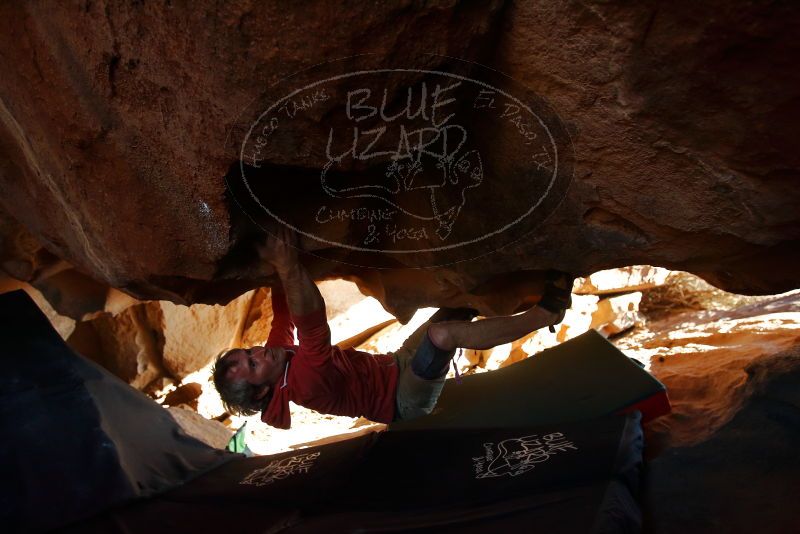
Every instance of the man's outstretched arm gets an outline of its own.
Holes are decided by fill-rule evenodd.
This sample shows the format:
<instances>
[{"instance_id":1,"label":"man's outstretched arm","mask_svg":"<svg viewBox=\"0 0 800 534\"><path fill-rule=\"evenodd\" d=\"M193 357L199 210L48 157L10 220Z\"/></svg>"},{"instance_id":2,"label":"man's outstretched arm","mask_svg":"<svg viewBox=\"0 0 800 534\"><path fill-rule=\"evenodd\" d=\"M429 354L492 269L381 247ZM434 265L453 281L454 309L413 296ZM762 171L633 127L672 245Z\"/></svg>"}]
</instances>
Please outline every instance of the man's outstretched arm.
<instances>
[{"instance_id":1,"label":"man's outstretched arm","mask_svg":"<svg viewBox=\"0 0 800 534\"><path fill-rule=\"evenodd\" d=\"M271 289L271 297L273 316L269 336L266 345L270 346L281 345L293 345L295 338L295 326L291 318L290 312L286 300L286 296L281 285L279 285Z\"/></svg>"},{"instance_id":2,"label":"man's outstretched arm","mask_svg":"<svg viewBox=\"0 0 800 534\"><path fill-rule=\"evenodd\" d=\"M285 228L275 236L270 236L261 251L263 256L274 266L283 286L290 314L297 328L298 341L305 361L309 364L324 366L330 362L331 352L331 334L326 317L324 300L316 285L298 259L295 235Z\"/></svg>"},{"instance_id":3,"label":"man's outstretched arm","mask_svg":"<svg viewBox=\"0 0 800 534\"><path fill-rule=\"evenodd\" d=\"M293 233L285 228L275 236L269 236L261 251L262 256L276 269L277 274L281 281L290 313L294 317L305 316L314 312L325 309L325 303L316 285L298 259L297 250L294 246L295 241Z\"/></svg>"}]
</instances>

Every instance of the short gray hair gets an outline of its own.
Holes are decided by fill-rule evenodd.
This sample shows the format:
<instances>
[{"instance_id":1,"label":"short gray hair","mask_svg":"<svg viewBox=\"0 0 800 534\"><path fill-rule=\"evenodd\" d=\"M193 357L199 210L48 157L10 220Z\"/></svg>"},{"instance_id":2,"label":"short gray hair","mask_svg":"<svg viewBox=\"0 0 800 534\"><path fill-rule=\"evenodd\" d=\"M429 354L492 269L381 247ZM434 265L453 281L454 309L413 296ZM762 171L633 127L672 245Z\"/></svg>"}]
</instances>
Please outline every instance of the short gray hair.
<instances>
[{"instance_id":1,"label":"short gray hair","mask_svg":"<svg viewBox=\"0 0 800 534\"><path fill-rule=\"evenodd\" d=\"M216 360L212 369L213 383L219 394L226 411L234 415L253 416L264 410L269 401L269 396L261 399L254 399L257 387L243 380L233 380L228 378L228 372L232 366L232 362L227 356L243 349L239 348L223 350Z\"/></svg>"}]
</instances>

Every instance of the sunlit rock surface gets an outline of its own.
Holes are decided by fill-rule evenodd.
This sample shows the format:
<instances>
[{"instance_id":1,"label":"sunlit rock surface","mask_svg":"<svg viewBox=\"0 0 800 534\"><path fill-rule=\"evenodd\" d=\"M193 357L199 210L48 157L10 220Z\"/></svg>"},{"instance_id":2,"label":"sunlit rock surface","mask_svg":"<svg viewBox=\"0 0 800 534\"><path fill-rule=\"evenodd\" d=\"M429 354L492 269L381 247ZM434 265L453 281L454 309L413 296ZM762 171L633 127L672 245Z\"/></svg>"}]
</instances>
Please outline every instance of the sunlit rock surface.
<instances>
[{"instance_id":1,"label":"sunlit rock surface","mask_svg":"<svg viewBox=\"0 0 800 534\"><path fill-rule=\"evenodd\" d=\"M75 328L76 320L59 314L42 294L39 290L24 282L5 276L0 276L0 293L22 289L27 293L48 318L55 329L63 339L68 338Z\"/></svg>"},{"instance_id":2,"label":"sunlit rock surface","mask_svg":"<svg viewBox=\"0 0 800 534\"><path fill-rule=\"evenodd\" d=\"M178 407L170 407L168 410L170 414L187 434L215 448L225 448L234 433L223 424L213 420L210 420L191 410Z\"/></svg>"},{"instance_id":3,"label":"sunlit rock surface","mask_svg":"<svg viewBox=\"0 0 800 534\"><path fill-rule=\"evenodd\" d=\"M217 305L196 305L188 307L165 301L129 302L122 299L114 300L108 307L109 311L95 313L87 320L79 323L68 339L68 343L76 350L102 364L136 387L144 388L153 381L164 376L180 380L208 365L225 349L240 346L249 346L266 341L272 318L270 294L269 289L258 289L246 293L225 306ZM123 300L125 306L116 306L119 300Z\"/></svg>"},{"instance_id":4,"label":"sunlit rock surface","mask_svg":"<svg viewBox=\"0 0 800 534\"><path fill-rule=\"evenodd\" d=\"M692 445L707 439L734 416L746 400L770 378L800 368L800 292L796 291L783 296L725 311L689 312L648 324L648 329L618 342L618 346L625 352L649 363L651 372L667 386L673 408L673 413L654 422L653 426L668 435L673 445Z\"/></svg>"},{"instance_id":5,"label":"sunlit rock surface","mask_svg":"<svg viewBox=\"0 0 800 534\"><path fill-rule=\"evenodd\" d=\"M606 337L617 335L630 329L645 319L638 311L642 296L640 290L632 293L624 294L601 299L597 304L597 308L592 315L591 328L596 330Z\"/></svg>"},{"instance_id":6,"label":"sunlit rock surface","mask_svg":"<svg viewBox=\"0 0 800 534\"><path fill-rule=\"evenodd\" d=\"M670 270L649 266L630 266L621 268L599 271L588 276L577 279L572 290L578 294L609 294L644 290L653 288L664 284L667 280Z\"/></svg>"}]
</instances>

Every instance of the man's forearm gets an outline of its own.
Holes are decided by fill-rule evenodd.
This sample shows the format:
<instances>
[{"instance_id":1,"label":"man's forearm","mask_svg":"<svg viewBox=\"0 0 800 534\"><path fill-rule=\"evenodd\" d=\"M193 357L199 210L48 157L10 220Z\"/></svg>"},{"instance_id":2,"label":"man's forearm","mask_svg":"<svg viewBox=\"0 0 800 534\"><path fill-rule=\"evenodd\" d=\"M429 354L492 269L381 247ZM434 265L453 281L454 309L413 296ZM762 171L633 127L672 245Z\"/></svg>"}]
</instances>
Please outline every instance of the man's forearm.
<instances>
[{"instance_id":1,"label":"man's forearm","mask_svg":"<svg viewBox=\"0 0 800 534\"><path fill-rule=\"evenodd\" d=\"M315 283L310 277L304 267L299 262L291 266L277 270L278 275L282 283L290 313L294 316L299 316L306 315L315 311L325 308L325 303Z\"/></svg>"}]
</instances>

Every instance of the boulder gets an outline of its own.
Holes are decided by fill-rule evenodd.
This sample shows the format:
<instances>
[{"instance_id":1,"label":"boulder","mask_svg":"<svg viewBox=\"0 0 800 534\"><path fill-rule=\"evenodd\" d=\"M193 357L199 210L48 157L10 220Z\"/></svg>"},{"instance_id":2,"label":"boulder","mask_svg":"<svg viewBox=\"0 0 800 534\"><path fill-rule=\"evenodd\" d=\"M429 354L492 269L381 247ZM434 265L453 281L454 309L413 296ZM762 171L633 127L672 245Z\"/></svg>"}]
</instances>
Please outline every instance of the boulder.
<instances>
[{"instance_id":1,"label":"boulder","mask_svg":"<svg viewBox=\"0 0 800 534\"><path fill-rule=\"evenodd\" d=\"M651 430L666 437L672 446L689 446L706 440L737 413L745 401L768 379L795 366L800 345L800 292L794 292L730 310L687 312L648 324L648 328L619 340L616 345L630 356L647 363L653 375L666 385L672 404L672 413L653 422Z\"/></svg>"},{"instance_id":2,"label":"boulder","mask_svg":"<svg viewBox=\"0 0 800 534\"><path fill-rule=\"evenodd\" d=\"M376 328L381 324L394 320L394 317L386 311L376 299L370 298L364 298L345 312L335 316L329 320L329 326L331 329L332 343L338 344L352 338L357 337L362 333Z\"/></svg>"},{"instance_id":3,"label":"boulder","mask_svg":"<svg viewBox=\"0 0 800 534\"><path fill-rule=\"evenodd\" d=\"M351 281L343 280L326 280L317 284L318 287L325 301L327 318L330 321L343 314L347 313L354 306L368 298L360 292L357 285Z\"/></svg>"},{"instance_id":4,"label":"boulder","mask_svg":"<svg viewBox=\"0 0 800 534\"><path fill-rule=\"evenodd\" d=\"M89 319L78 324L68 341L75 350L96 361L135 387L143 389L156 379L166 377L179 381L213 362L215 357L226 349L238 346L250 346L265 342L268 336L272 318L270 289L262 288L244 294L227 305L202 305L184 306L165 301L132 302L127 298L116 296L108 307L112 311L96 313ZM152 391L164 389L153 385Z\"/></svg>"},{"instance_id":5,"label":"boulder","mask_svg":"<svg viewBox=\"0 0 800 534\"><path fill-rule=\"evenodd\" d=\"M353 5L345 10L331 3L287 6L253 2L137 3L122 6L104 0L80 5L9 2L0 6L0 180L2 209L36 241L17 242L2 264L24 280L51 259L64 259L77 271L143 300L162 299L177 303L225 303L253 288L266 285L274 274L253 250L263 235L233 189L248 131L289 82L312 82L337 64L303 70L348 55L347 68L410 68L449 73L485 64L536 109L561 146L558 191L518 235L501 233L462 253L377 254L367 263L337 242L303 237L301 247L315 254L302 258L316 279L347 276L404 322L420 307L473 305L486 315L513 312L535 300L544 269L555 268L582 275L611 267L644 263L695 272L720 287L743 293L773 293L798 287L800 251L797 125L800 75L794 61L800 49L793 31L800 21L800 5L713 1L701 4L680 2L667 10L644 4L509 3L492 0L480 3ZM514 138L516 121L474 130L492 187L463 197L465 212L453 231L484 235L529 197L522 176L545 167L531 147ZM333 97L313 108L257 163L266 185L275 184L301 223L311 223L323 206L308 187L323 171L317 140L328 134L330 112L352 86L343 78L327 86ZM333 237L355 235L366 201L351 198L343 204ZM408 74L386 88L390 105L398 107L422 78ZM384 167L336 169L342 180L381 180ZM419 236L403 228L387 237L436 243L437 236ZM464 124L481 120L483 110L464 105Z\"/></svg>"},{"instance_id":6,"label":"boulder","mask_svg":"<svg viewBox=\"0 0 800 534\"><path fill-rule=\"evenodd\" d=\"M397 322L392 323L375 333L366 340L357 346L356 349L377 354L385 354L392 353L400 349L404 342L426 321L436 312L436 308L426 308L418 311L413 316L411 320L405 324Z\"/></svg>"},{"instance_id":7,"label":"boulder","mask_svg":"<svg viewBox=\"0 0 800 534\"><path fill-rule=\"evenodd\" d=\"M643 320L642 316L639 312L639 305L643 295L639 291L602 299L598 301L596 309L592 315L592 321L589 328L594 329L606 337L616 335L630 329Z\"/></svg>"},{"instance_id":8,"label":"boulder","mask_svg":"<svg viewBox=\"0 0 800 534\"><path fill-rule=\"evenodd\" d=\"M140 303L140 301L125 293L114 288L109 288L107 293L105 302L102 310L114 316L132 306Z\"/></svg>"},{"instance_id":9,"label":"boulder","mask_svg":"<svg viewBox=\"0 0 800 534\"><path fill-rule=\"evenodd\" d=\"M157 303L161 321L159 326L163 341L162 350L162 359L164 367L171 376L181 379L207 365L224 350L242 344L237 342L237 338L244 330L249 314L254 291L250 291L225 306L217 305L195 305L190 307L163 301Z\"/></svg>"},{"instance_id":10,"label":"boulder","mask_svg":"<svg viewBox=\"0 0 800 534\"><path fill-rule=\"evenodd\" d=\"M771 361L767 369L756 363L749 371L760 377L760 383L735 416L709 439L695 445L669 449L649 463L643 489L643 503L649 519L643 530L644 534L671 532L690 534L712 532L748 532L780 533L797 531L798 513L794 498L800 478L800 463L797 452L800 447L800 364L800 349L788 354L783 362Z\"/></svg>"},{"instance_id":11,"label":"boulder","mask_svg":"<svg viewBox=\"0 0 800 534\"><path fill-rule=\"evenodd\" d=\"M76 322L73 318L62 315L56 311L46 298L42 294L39 290L29 284L7 276L0 275L0 293L3 293L20 289L24 290L33 300L42 311L48 318L55 329L63 339L67 339L72 333L75 328Z\"/></svg>"},{"instance_id":12,"label":"boulder","mask_svg":"<svg viewBox=\"0 0 800 534\"><path fill-rule=\"evenodd\" d=\"M650 289L664 284L670 274L670 270L646 265L632 266L602 270L585 277L577 279L572 290L578 294L592 294L599 295L613 293L622 293Z\"/></svg>"},{"instance_id":13,"label":"boulder","mask_svg":"<svg viewBox=\"0 0 800 534\"><path fill-rule=\"evenodd\" d=\"M271 300L271 290L268 288L258 288L252 292L252 294L246 316L236 324L241 332L236 334L234 338L230 343L231 347L241 346L242 347L248 347L265 343L268 337L270 331L273 315Z\"/></svg>"},{"instance_id":14,"label":"boulder","mask_svg":"<svg viewBox=\"0 0 800 534\"><path fill-rule=\"evenodd\" d=\"M141 391L155 400L163 399L167 393L174 389L175 384L175 380L166 376L162 376L150 382L146 387Z\"/></svg>"},{"instance_id":15,"label":"boulder","mask_svg":"<svg viewBox=\"0 0 800 534\"><path fill-rule=\"evenodd\" d=\"M189 382L179 386L164 397L163 404L172 407L184 404L188 405L196 411L197 407L197 400L203 392L203 389L201 384L194 382Z\"/></svg>"},{"instance_id":16,"label":"boulder","mask_svg":"<svg viewBox=\"0 0 800 534\"><path fill-rule=\"evenodd\" d=\"M98 363L120 378L138 389L144 389L155 380L168 375L163 363L163 337L161 329L162 320L160 307L157 302L133 306L114 316L107 313L99 313L91 320L79 322L67 341L74 350L86 357Z\"/></svg>"},{"instance_id":17,"label":"boulder","mask_svg":"<svg viewBox=\"0 0 800 534\"><path fill-rule=\"evenodd\" d=\"M167 409L169 413L181 427L185 433L203 442L212 447L220 449L224 449L233 435L233 431L229 429L223 424L217 421L207 419L192 410L180 407L171 407Z\"/></svg>"}]
</instances>

